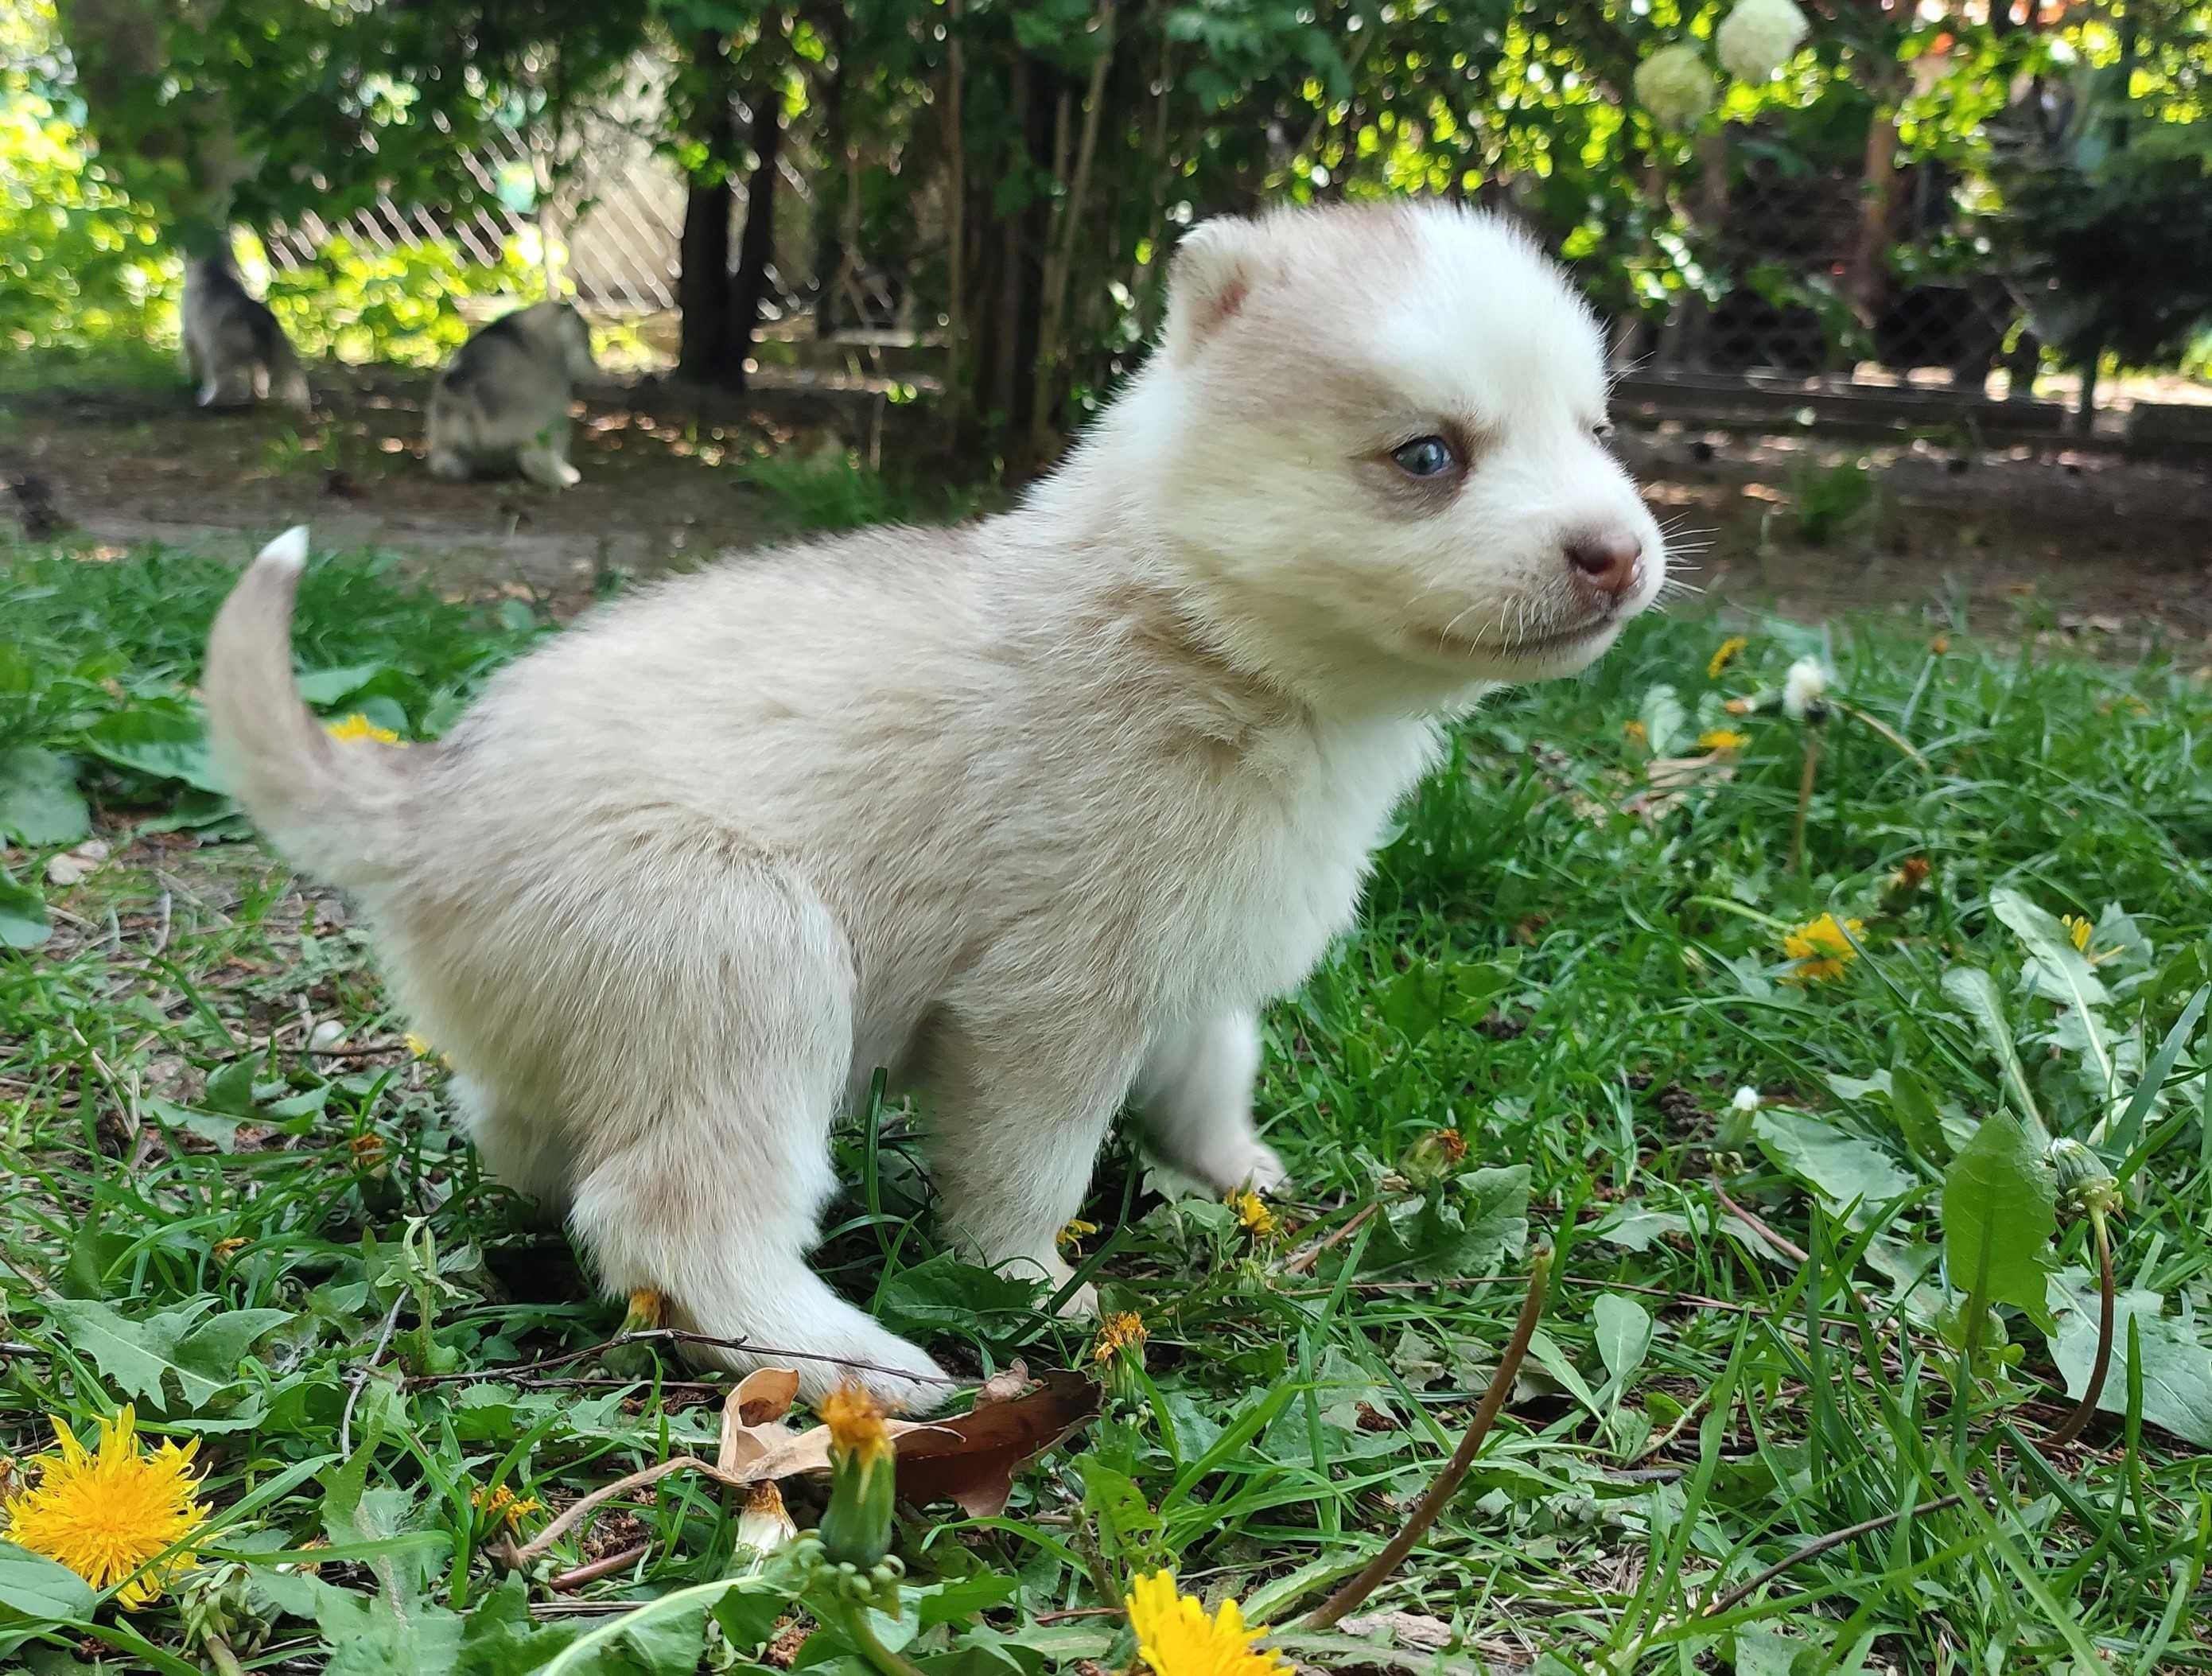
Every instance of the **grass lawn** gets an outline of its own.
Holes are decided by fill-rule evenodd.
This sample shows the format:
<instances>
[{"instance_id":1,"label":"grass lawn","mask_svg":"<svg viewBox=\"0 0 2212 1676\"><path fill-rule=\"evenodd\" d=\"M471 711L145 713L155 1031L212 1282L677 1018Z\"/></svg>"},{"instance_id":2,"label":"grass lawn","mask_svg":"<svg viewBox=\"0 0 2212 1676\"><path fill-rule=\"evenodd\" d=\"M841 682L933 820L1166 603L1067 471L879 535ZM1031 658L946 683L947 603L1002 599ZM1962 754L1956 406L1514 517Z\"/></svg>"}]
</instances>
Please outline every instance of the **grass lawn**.
<instances>
[{"instance_id":1,"label":"grass lawn","mask_svg":"<svg viewBox=\"0 0 2212 1676\"><path fill-rule=\"evenodd\" d=\"M1109 1373L1103 1412L1019 1476L1003 1515L902 1515L903 1611L872 1630L932 1675L1127 1669L1135 1652L1115 1604L1132 1576L1166 1565L1207 1602L1234 1597L1302 1665L1328 1671L2140 1672L2212 1668L2212 1113L2204 997L2212 953L2212 683L2186 661L2115 667L2040 650L1759 624L1725 660L1718 625L1645 622L1590 677L1504 695L1468 725L1377 865L1362 930L1272 1013L1260 1111L1296 1177L1273 1227L1162 1181L1124 1141L1103 1159L1079 1248L1110 1309L1139 1316L1146 1342L1099 1359L1089 1328L1040 1314L1027 1286L963 1267L936 1245L897 1112L840 1137L844 1181L818 1261L844 1290L979 1379L1012 1361ZM890 1668L836 1612L794 1605L796 1561L754 1552L738 1497L688 1472L605 1506L518 1574L499 1558L580 1496L674 1454L714 1451L724 1393L646 1342L538 1367L616 1333L623 1308L593 1301L560 1233L483 1180L453 1125L434 1053L407 1041L343 906L255 847L209 780L191 689L223 567L147 553L96 563L19 549L0 554L0 1471L36 1483L53 1417L79 1435L134 1402L142 1445L195 1440L210 1517L158 1599L133 1611L16 1546L0 1545L0 1667L52 1671L576 1672ZM298 647L323 704L417 738L439 732L482 675L550 630L523 602L487 615L405 591L359 554L321 561L304 590ZM1540 1248L1553 1252L1542 1321L1501 1419L1440 1520L1348 1626L1294 1627L1404 1524L1492 1378ZM2049 1169L2045 1137L2072 1138L2113 1176L2114 1331L2100 1409L2063 1440L2100 1345L2095 1222ZM1835 670L1824 723L1723 703L1773 692L1802 655ZM87 815L113 853L48 868L85 836ZM1808 741L1818 743L1799 866L1791 866ZM785 1485L803 1524L820 1492Z\"/></svg>"}]
</instances>

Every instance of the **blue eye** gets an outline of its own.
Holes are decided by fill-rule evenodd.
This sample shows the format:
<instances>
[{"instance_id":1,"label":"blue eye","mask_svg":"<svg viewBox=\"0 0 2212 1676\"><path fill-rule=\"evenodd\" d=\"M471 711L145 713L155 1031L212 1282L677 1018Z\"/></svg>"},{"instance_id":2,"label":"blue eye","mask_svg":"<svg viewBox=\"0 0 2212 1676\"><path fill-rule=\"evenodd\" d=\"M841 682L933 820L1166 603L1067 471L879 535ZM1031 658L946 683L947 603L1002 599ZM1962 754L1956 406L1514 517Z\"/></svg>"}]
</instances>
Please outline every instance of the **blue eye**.
<instances>
[{"instance_id":1,"label":"blue eye","mask_svg":"<svg viewBox=\"0 0 2212 1676\"><path fill-rule=\"evenodd\" d=\"M1452 448L1442 437L1429 435L1413 440L1393 451L1390 458L1405 471L1416 477L1431 477L1449 471L1456 462Z\"/></svg>"}]
</instances>

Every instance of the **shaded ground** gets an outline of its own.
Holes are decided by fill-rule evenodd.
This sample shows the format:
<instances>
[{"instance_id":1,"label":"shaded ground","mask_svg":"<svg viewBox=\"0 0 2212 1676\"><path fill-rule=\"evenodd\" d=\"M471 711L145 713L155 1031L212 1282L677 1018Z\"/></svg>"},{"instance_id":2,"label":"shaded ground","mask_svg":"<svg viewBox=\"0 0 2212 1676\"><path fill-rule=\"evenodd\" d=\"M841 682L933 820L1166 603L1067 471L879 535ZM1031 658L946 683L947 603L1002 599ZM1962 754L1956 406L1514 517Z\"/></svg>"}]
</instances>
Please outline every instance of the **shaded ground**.
<instances>
[{"instance_id":1,"label":"shaded ground","mask_svg":"<svg viewBox=\"0 0 2212 1676\"><path fill-rule=\"evenodd\" d=\"M790 528L744 477L745 462L792 448L818 449L826 433L867 447L886 410L867 386L759 391L746 398L708 397L648 381L584 404L574 452L584 483L559 498L523 483L441 484L422 469L420 407L427 376L381 368L319 374L325 410L306 426L275 410L210 415L193 410L182 387L50 388L0 398L0 476L33 478L31 504L103 542L236 547L291 522L310 521L319 545L375 545L422 556L455 591L519 585L559 599L586 587L600 567L642 571L778 537ZM1978 632L2039 631L2109 641L2118 650L2160 640L2212 643L2212 471L2060 449L1965 453L1927 440L1883 446L1735 434L1673 422L1622 436L1620 449L1685 546L1710 539L1687 578L1713 600L1814 619L1844 610L1893 610ZM1799 513L1808 474L1863 458L1874 488L1869 505L1817 546L1806 541Z\"/></svg>"}]
</instances>

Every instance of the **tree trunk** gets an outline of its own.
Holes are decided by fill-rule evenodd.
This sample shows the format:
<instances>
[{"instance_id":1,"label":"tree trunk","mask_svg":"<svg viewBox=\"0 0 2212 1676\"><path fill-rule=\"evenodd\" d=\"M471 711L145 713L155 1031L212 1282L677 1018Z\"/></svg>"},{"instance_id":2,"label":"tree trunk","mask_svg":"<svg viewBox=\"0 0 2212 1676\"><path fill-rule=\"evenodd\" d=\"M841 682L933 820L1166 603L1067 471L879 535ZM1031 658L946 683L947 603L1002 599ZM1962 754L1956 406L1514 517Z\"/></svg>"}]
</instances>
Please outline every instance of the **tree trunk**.
<instances>
[{"instance_id":1,"label":"tree trunk","mask_svg":"<svg viewBox=\"0 0 2212 1676\"><path fill-rule=\"evenodd\" d=\"M814 330L817 338L834 334L848 255L844 226L854 189L846 106L848 22L844 6L823 7L816 22L828 46L830 64L819 95L823 112L823 167L816 181L814 286Z\"/></svg>"},{"instance_id":2,"label":"tree trunk","mask_svg":"<svg viewBox=\"0 0 2212 1676\"><path fill-rule=\"evenodd\" d=\"M1067 303L1082 233L1084 214L1105 104L1107 79L1115 45L1111 0L1102 0L1094 21L1098 53L1089 76L1079 141L1054 231L1058 234L1044 268L1041 319L1030 420L1030 455L1041 467L1057 456L1061 444L1057 428L1061 392L1066 388ZM1063 94L1060 131L1055 137L1055 160L1065 157L1067 101Z\"/></svg>"},{"instance_id":3,"label":"tree trunk","mask_svg":"<svg viewBox=\"0 0 2212 1676\"><path fill-rule=\"evenodd\" d=\"M946 425L957 448L964 449L970 444L974 409L968 383L969 355L965 336L966 222L963 100L964 76L961 0L947 0L947 61L945 118L949 175L947 199L947 282L945 408Z\"/></svg>"},{"instance_id":4,"label":"tree trunk","mask_svg":"<svg viewBox=\"0 0 2212 1676\"><path fill-rule=\"evenodd\" d=\"M1886 261L1896 193L1896 158L1899 138L1894 106L1886 88L1879 94L1881 101L1871 114L1863 157L1860 222L1846 281L1846 294L1863 324L1870 326L1880 313L1890 280Z\"/></svg>"},{"instance_id":5,"label":"tree trunk","mask_svg":"<svg viewBox=\"0 0 2212 1676\"><path fill-rule=\"evenodd\" d=\"M768 268L774 256L775 203L781 136L783 94L780 81L770 79L755 92L750 142L757 160L748 181L746 213L740 242L729 335L730 374L724 381L735 390L745 388L745 361L752 345L769 288Z\"/></svg>"},{"instance_id":6,"label":"tree trunk","mask_svg":"<svg viewBox=\"0 0 2212 1676\"><path fill-rule=\"evenodd\" d=\"M690 182L682 238L678 289L680 328L678 370L680 377L699 383L719 383L728 375L732 312L729 235L735 207L731 172L736 145L736 118L726 42L718 31L704 31L694 38L692 70L700 81L698 137L706 149L709 178Z\"/></svg>"},{"instance_id":7,"label":"tree trunk","mask_svg":"<svg viewBox=\"0 0 2212 1676\"><path fill-rule=\"evenodd\" d=\"M132 192L154 203L171 223L171 235L187 258L229 252L228 226L234 190L253 173L254 161L241 155L229 106L219 91L191 88L161 108L157 120L148 120L149 94L169 71L171 27L189 31L202 21L199 7L142 0L57 0L57 21L74 64L76 90L86 103L88 127L102 147L101 162ZM185 180L181 192L169 189L160 173L143 165L167 161L180 164Z\"/></svg>"}]
</instances>

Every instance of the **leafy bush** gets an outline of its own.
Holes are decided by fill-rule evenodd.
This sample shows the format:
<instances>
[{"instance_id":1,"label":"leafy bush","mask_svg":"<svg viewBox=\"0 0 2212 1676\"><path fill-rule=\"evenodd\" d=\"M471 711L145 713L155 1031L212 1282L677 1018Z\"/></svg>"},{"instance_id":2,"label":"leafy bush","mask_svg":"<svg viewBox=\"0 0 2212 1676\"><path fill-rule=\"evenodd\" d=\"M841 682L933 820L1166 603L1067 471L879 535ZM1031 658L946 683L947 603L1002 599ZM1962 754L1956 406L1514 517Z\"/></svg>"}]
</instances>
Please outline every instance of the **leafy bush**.
<instances>
[{"instance_id":1,"label":"leafy bush","mask_svg":"<svg viewBox=\"0 0 2212 1676\"><path fill-rule=\"evenodd\" d=\"M142 337L167 326L178 268L151 213L129 197L91 151L66 93L54 54L53 12L50 0L0 9L0 345L20 351L34 346L82 349L120 336Z\"/></svg>"}]
</instances>

